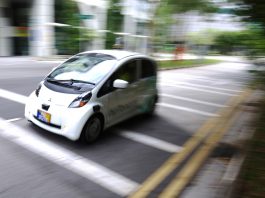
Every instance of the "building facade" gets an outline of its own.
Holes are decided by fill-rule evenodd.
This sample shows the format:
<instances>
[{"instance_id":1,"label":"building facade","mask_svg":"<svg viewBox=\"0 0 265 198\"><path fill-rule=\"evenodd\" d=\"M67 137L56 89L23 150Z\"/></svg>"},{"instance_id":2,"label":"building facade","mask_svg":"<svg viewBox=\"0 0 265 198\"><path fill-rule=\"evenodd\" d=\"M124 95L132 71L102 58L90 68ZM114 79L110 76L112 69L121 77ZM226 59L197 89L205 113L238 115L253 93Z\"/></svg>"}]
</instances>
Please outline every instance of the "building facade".
<instances>
[{"instance_id":1,"label":"building facade","mask_svg":"<svg viewBox=\"0 0 265 198\"><path fill-rule=\"evenodd\" d=\"M0 56L28 55L33 56L49 56L57 54L55 43L55 26L66 26L69 24L58 24L55 20L55 0L0 0ZM77 14L83 17L81 27L77 28L89 28L96 32L97 36L90 45L86 47L87 49L104 48L104 31L106 24L106 20L107 4L105 0L90 1L82 0L75 0L79 10ZM91 16L90 18L85 16Z\"/></svg>"},{"instance_id":2,"label":"building facade","mask_svg":"<svg viewBox=\"0 0 265 198\"><path fill-rule=\"evenodd\" d=\"M146 0L123 0L123 8L122 13L124 16L123 28L124 40L124 45L125 49L133 51L137 51L143 53L148 53L148 49L150 34L150 22L152 21L155 7L154 8L155 4L153 2Z\"/></svg>"},{"instance_id":3,"label":"building facade","mask_svg":"<svg viewBox=\"0 0 265 198\"><path fill-rule=\"evenodd\" d=\"M227 3L226 0L212 0L215 5L219 10L218 12L210 14L202 14L197 11L191 11L184 13L180 14L176 14L173 16L176 22L170 28L170 32L169 39L172 41L186 41L188 34L201 32L209 30L222 31L240 31L245 29L245 24L241 21L240 17L236 16L232 11L238 7L232 3Z\"/></svg>"}]
</instances>

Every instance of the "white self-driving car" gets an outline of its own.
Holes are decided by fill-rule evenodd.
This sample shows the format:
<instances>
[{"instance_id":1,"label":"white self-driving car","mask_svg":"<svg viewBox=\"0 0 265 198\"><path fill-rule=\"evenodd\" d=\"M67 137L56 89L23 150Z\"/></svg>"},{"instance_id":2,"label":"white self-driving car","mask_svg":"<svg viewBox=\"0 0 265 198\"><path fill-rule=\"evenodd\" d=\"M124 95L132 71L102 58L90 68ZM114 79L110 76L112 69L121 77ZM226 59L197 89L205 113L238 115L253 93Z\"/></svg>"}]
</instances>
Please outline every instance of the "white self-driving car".
<instances>
[{"instance_id":1,"label":"white self-driving car","mask_svg":"<svg viewBox=\"0 0 265 198\"><path fill-rule=\"evenodd\" d=\"M147 56L136 53L116 50L102 50L98 51L90 51L77 54L55 68L41 81L36 90L31 93L25 107L25 117L38 126L46 130L66 137L72 140L80 139L87 142L91 142L95 140L103 130L115 124L138 114L149 114L153 112L158 98L156 83L157 79L157 66L155 61Z\"/></svg>"}]
</instances>

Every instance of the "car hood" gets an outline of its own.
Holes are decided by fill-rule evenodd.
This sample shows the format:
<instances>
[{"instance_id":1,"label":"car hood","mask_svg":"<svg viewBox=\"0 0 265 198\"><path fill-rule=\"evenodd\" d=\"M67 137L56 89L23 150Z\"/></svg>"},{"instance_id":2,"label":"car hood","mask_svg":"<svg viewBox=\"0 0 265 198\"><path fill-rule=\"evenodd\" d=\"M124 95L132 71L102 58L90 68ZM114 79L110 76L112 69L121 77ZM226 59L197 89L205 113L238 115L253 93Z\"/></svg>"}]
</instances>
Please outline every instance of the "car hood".
<instances>
[{"instance_id":1,"label":"car hood","mask_svg":"<svg viewBox=\"0 0 265 198\"><path fill-rule=\"evenodd\" d=\"M76 97L78 97L79 94L72 94L56 92L52 90L51 90L44 85L42 85L40 92L38 97L41 102L41 103L51 105L49 104L60 106L68 107Z\"/></svg>"}]
</instances>

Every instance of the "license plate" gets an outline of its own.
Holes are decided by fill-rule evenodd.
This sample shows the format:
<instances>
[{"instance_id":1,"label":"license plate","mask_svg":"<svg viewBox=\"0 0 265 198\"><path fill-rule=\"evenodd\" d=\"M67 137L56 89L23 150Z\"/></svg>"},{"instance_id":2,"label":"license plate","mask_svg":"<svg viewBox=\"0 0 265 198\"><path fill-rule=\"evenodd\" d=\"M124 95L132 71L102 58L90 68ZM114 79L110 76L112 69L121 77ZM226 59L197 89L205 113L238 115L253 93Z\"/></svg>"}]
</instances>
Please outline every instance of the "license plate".
<instances>
[{"instance_id":1,"label":"license plate","mask_svg":"<svg viewBox=\"0 0 265 198\"><path fill-rule=\"evenodd\" d=\"M51 114L45 112L40 110L38 110L37 114L37 118L42 121L48 123L50 123L51 118Z\"/></svg>"}]
</instances>

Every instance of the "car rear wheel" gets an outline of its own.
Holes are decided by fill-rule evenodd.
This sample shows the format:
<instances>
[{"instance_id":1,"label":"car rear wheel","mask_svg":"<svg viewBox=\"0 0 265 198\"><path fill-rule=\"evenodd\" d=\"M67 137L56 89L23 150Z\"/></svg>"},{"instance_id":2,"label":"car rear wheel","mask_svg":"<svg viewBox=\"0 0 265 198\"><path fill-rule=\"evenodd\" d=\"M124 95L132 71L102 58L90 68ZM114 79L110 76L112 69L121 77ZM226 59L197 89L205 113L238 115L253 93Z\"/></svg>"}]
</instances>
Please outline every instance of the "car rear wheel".
<instances>
[{"instance_id":1,"label":"car rear wheel","mask_svg":"<svg viewBox=\"0 0 265 198\"><path fill-rule=\"evenodd\" d=\"M156 106L156 101L157 103L156 98L152 97L154 98L151 98L148 104L148 109L146 113L147 115L151 115L151 117L154 113Z\"/></svg>"},{"instance_id":2,"label":"car rear wheel","mask_svg":"<svg viewBox=\"0 0 265 198\"><path fill-rule=\"evenodd\" d=\"M95 116L92 116L87 122L84 128L80 137L81 141L83 142L90 143L95 141L100 135L102 131L102 123L99 117Z\"/></svg>"}]
</instances>

